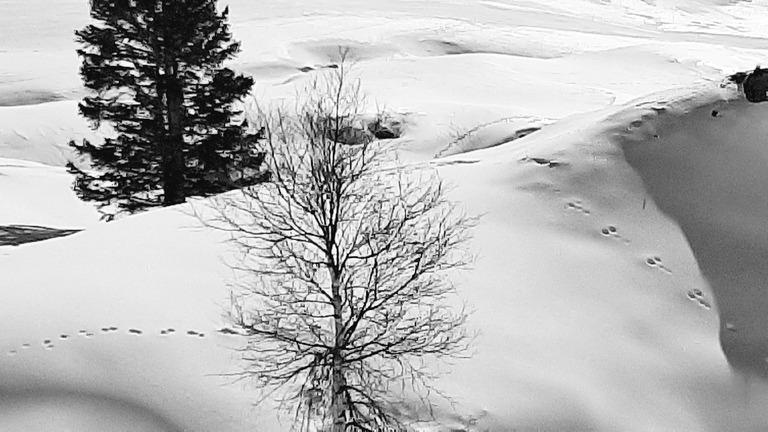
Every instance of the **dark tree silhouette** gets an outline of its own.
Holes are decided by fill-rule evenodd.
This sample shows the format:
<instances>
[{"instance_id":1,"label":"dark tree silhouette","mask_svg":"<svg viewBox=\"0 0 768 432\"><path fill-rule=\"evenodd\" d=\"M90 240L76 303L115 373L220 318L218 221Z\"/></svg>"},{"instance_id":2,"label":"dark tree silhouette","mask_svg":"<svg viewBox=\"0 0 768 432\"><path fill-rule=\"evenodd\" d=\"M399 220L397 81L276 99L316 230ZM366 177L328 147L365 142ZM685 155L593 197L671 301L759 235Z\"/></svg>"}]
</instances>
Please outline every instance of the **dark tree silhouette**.
<instances>
[{"instance_id":1,"label":"dark tree silhouette","mask_svg":"<svg viewBox=\"0 0 768 432\"><path fill-rule=\"evenodd\" d=\"M250 130L242 115L242 101L253 85L252 78L237 74L221 65L239 52L240 44L233 41L227 22L228 10L218 13L215 0L90 0L91 16L96 22L76 32L76 38L82 47L77 51L82 59L81 73L85 86L95 93L80 102L80 113L96 127L105 121L115 130L116 136L108 138L101 144L86 142L70 144L82 155L87 156L93 169L81 169L71 162L68 169L76 175L75 190L83 200L99 202L102 209L133 211L153 206L179 204L192 195L211 195L264 180L265 174L261 169L264 154L255 149L261 133Z\"/></svg>"}]
</instances>

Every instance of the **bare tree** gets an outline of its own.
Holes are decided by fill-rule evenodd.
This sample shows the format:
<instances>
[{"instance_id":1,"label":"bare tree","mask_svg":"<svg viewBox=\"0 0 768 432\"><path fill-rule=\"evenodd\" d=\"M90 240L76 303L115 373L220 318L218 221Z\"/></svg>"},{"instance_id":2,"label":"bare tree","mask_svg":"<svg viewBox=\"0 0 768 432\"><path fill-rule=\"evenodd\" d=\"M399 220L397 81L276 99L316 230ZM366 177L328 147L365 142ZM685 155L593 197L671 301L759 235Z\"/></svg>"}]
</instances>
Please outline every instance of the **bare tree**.
<instances>
[{"instance_id":1,"label":"bare tree","mask_svg":"<svg viewBox=\"0 0 768 432\"><path fill-rule=\"evenodd\" d=\"M358 123L363 110L359 82L351 79L343 61L338 68L310 83L293 111L280 108L255 120L265 129L267 161L272 181L214 199L212 214L204 220L208 225L230 232L242 255L234 267L241 275L233 293L233 319L249 338L242 354L248 365L239 375L254 380L267 396L280 388L280 400L295 416L295 424L300 430L361 431L401 430L396 408L406 393L419 396L425 403L433 373L424 363L431 357L449 357L464 354L470 337L465 328L466 314L462 306L453 310L445 302L454 289L445 272L464 266L469 258L462 246L474 221L460 212L446 197L446 187L432 170L401 167L383 144L372 140Z\"/></svg>"}]
</instances>

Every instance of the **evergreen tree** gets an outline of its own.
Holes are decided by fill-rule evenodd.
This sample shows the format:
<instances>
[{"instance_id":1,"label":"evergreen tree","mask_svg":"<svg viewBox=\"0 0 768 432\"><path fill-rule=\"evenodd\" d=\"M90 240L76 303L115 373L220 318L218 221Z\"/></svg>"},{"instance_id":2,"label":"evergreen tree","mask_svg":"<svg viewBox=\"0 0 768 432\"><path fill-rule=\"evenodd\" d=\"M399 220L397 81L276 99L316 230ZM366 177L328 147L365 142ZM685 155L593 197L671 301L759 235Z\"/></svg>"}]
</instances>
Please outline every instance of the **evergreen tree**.
<instances>
[{"instance_id":1,"label":"evergreen tree","mask_svg":"<svg viewBox=\"0 0 768 432\"><path fill-rule=\"evenodd\" d=\"M260 168L264 154L255 150L262 133L250 131L246 122L236 120L243 114L238 107L253 85L253 80L222 66L225 61L234 57L240 50L239 42L233 41L227 20L228 8L218 14L215 0L90 0L91 16L96 22L74 33L81 47L77 52L83 60L80 70L85 86L95 93L83 99L79 106L81 114L98 127L101 122L108 122L117 134L98 146L86 141L70 144L82 155L88 156L94 170L81 170L70 162L69 169L76 177L74 188L82 200L99 202L101 207L131 212L153 206L179 204L188 196L214 194L264 181L266 175Z\"/></svg>"}]
</instances>

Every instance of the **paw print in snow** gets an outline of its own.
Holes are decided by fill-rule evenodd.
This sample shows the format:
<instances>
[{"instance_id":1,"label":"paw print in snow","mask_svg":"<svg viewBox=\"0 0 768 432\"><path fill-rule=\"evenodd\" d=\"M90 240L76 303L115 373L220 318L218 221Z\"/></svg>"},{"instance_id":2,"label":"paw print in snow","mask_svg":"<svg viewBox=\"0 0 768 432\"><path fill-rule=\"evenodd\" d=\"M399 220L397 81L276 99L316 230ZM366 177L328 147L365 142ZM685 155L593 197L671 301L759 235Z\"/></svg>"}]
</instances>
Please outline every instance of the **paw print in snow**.
<instances>
[{"instance_id":1,"label":"paw print in snow","mask_svg":"<svg viewBox=\"0 0 768 432\"><path fill-rule=\"evenodd\" d=\"M662 264L661 259L660 257L656 256L650 256L645 259L645 262L648 266L657 268L663 272L669 274L673 273L672 272L672 271Z\"/></svg>"},{"instance_id":2,"label":"paw print in snow","mask_svg":"<svg viewBox=\"0 0 768 432\"><path fill-rule=\"evenodd\" d=\"M690 300L698 303L702 307L707 310L711 309L711 305L708 301L704 299L704 293L699 289L695 289L687 292L687 296Z\"/></svg>"},{"instance_id":3,"label":"paw print in snow","mask_svg":"<svg viewBox=\"0 0 768 432\"><path fill-rule=\"evenodd\" d=\"M630 241L625 239L618 233L618 228L612 225L607 226L601 229L601 234L606 237L609 237L622 242L629 245Z\"/></svg>"},{"instance_id":4,"label":"paw print in snow","mask_svg":"<svg viewBox=\"0 0 768 432\"><path fill-rule=\"evenodd\" d=\"M78 339L67 333L62 333L56 338L47 338L42 340L41 347L47 350L51 350L55 347L54 343L54 339L62 341ZM15 356L20 354L21 350L30 350L33 346L28 343L21 344L21 349L12 349L6 352L8 356ZM196 338L205 338L207 334L194 330L189 330L185 333L189 336ZM82 337L88 339L92 338L95 334L85 329L80 329L76 334ZM125 331L130 335L137 336L141 336L145 334L143 330L136 328L129 328ZM232 335L243 335L241 332L227 328L218 330L218 333ZM105 334L117 332L119 327L112 326L100 328L101 332ZM159 335L171 335L175 333L177 329L171 328L166 328L159 331Z\"/></svg>"},{"instance_id":5,"label":"paw print in snow","mask_svg":"<svg viewBox=\"0 0 768 432\"><path fill-rule=\"evenodd\" d=\"M572 201L567 202L566 207L566 209L570 210L574 210L581 213L585 215L590 215L591 211L583 207L582 201L577 199Z\"/></svg>"}]
</instances>

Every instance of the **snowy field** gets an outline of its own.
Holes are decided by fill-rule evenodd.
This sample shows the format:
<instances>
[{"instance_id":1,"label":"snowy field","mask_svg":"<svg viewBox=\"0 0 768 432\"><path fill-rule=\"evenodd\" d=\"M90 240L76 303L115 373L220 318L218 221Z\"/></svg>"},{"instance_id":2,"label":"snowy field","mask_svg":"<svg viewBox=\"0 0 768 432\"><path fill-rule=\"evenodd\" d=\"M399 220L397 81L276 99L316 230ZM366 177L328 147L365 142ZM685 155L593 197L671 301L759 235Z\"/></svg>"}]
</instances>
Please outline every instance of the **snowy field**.
<instances>
[{"instance_id":1,"label":"snowy field","mask_svg":"<svg viewBox=\"0 0 768 432\"><path fill-rule=\"evenodd\" d=\"M435 166L456 187L452 194L470 214L484 214L470 245L478 257L471 270L457 276L460 297L472 306L471 328L480 332L471 359L455 361L438 384L457 404L439 403L435 421L413 425L422 431L768 431L768 425L768 231L768 104L750 104L724 75L768 64L768 0L355 0L279 1L221 0L230 5L233 35L244 44L234 67L255 77L254 100L261 104L290 99L296 86L338 59L338 45L348 46L371 105L385 107L405 119L405 133L396 143L405 162ZM287 431L289 422L267 404L254 407L255 394L248 384L220 376L242 368L236 351L243 339L224 333L230 272L222 262L229 250L221 235L202 230L187 206L155 210L104 225L93 208L74 197L65 168L68 140L99 136L77 113L77 99L82 96L72 32L88 23L87 0L0 0L0 226L25 225L84 230L75 235L17 246L0 246L0 432L43 431ZM520 131L540 129L518 140Z\"/></svg>"}]
</instances>

